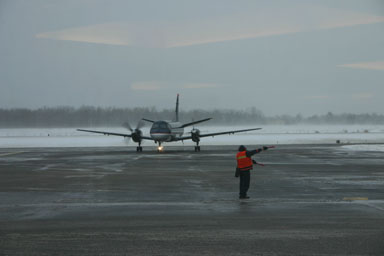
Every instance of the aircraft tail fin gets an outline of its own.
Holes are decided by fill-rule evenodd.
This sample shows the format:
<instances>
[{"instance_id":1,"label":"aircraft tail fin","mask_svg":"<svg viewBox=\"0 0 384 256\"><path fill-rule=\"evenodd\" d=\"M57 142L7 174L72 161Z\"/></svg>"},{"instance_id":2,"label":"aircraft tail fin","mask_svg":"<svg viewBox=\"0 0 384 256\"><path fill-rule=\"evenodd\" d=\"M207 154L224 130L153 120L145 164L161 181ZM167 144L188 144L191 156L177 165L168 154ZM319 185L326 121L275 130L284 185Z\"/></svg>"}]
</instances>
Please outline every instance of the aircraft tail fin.
<instances>
[{"instance_id":1,"label":"aircraft tail fin","mask_svg":"<svg viewBox=\"0 0 384 256\"><path fill-rule=\"evenodd\" d=\"M175 121L178 122L179 120L179 94L177 94L176 106L175 113Z\"/></svg>"}]
</instances>

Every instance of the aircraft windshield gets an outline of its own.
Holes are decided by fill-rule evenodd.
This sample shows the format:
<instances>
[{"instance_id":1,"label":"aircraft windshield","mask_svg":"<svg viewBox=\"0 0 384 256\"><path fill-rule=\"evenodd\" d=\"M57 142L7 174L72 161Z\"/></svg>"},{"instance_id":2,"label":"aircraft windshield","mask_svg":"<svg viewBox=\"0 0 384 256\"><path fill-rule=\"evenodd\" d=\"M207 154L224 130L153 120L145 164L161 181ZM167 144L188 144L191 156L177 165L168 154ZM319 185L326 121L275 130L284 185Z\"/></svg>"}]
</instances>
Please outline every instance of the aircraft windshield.
<instances>
[{"instance_id":1,"label":"aircraft windshield","mask_svg":"<svg viewBox=\"0 0 384 256\"><path fill-rule=\"evenodd\" d=\"M167 123L163 122L157 122L153 124L153 128L168 128L168 127Z\"/></svg>"}]
</instances>

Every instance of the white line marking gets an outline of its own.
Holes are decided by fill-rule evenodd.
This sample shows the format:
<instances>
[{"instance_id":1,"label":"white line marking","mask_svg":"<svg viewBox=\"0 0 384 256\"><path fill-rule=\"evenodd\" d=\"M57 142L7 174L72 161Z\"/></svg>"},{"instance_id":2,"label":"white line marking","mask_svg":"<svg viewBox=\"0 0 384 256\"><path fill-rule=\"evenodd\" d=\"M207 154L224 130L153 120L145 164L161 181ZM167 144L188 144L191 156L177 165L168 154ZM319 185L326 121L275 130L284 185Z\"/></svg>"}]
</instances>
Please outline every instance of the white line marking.
<instances>
[{"instance_id":1,"label":"white line marking","mask_svg":"<svg viewBox=\"0 0 384 256\"><path fill-rule=\"evenodd\" d=\"M0 154L0 157L4 156L8 156L18 154L24 153L27 151L20 151L18 152L12 152Z\"/></svg>"},{"instance_id":2,"label":"white line marking","mask_svg":"<svg viewBox=\"0 0 384 256\"><path fill-rule=\"evenodd\" d=\"M96 207L131 206L136 206L134 207L143 206L202 206L206 204L207 203L201 202L146 202L124 202L106 203L108 202L102 203L104 202L98 203L92 203L86 202L82 203L60 202L60 201L56 203L47 203L25 204L20 204L4 205L0 205L0 208L19 207L75 207Z\"/></svg>"},{"instance_id":3,"label":"white line marking","mask_svg":"<svg viewBox=\"0 0 384 256\"><path fill-rule=\"evenodd\" d=\"M351 201L364 200L368 200L368 198L366 197L344 197L343 200L346 201Z\"/></svg>"}]
</instances>

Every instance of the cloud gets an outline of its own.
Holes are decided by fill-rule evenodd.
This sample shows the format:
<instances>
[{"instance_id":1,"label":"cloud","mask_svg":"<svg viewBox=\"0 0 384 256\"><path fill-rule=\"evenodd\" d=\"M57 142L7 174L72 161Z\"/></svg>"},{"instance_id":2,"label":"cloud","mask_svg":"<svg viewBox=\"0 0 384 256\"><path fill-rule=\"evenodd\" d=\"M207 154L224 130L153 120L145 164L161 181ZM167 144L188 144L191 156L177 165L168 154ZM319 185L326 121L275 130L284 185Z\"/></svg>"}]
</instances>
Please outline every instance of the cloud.
<instances>
[{"instance_id":1,"label":"cloud","mask_svg":"<svg viewBox=\"0 0 384 256\"><path fill-rule=\"evenodd\" d=\"M323 19L319 17L320 23L319 21L318 29L329 29L347 27L359 25L364 25L373 24L377 23L384 22L384 16L376 16L363 13L359 13L348 11L343 11L336 9L324 9L321 15L327 15Z\"/></svg>"},{"instance_id":2,"label":"cloud","mask_svg":"<svg viewBox=\"0 0 384 256\"><path fill-rule=\"evenodd\" d=\"M273 8L262 8L254 10L243 10L243 13L202 18L194 20L166 23L168 22L127 23L122 22L99 24L41 33L36 35L37 38L60 40L66 40L91 43L130 46L150 48L167 48L180 47L246 39L290 34L308 31L346 27L384 22L384 17L316 6L305 5L285 9Z\"/></svg>"},{"instance_id":3,"label":"cloud","mask_svg":"<svg viewBox=\"0 0 384 256\"><path fill-rule=\"evenodd\" d=\"M371 93L363 92L364 93L360 93L351 95L352 99L357 100L369 100L373 98L375 96Z\"/></svg>"},{"instance_id":4,"label":"cloud","mask_svg":"<svg viewBox=\"0 0 384 256\"><path fill-rule=\"evenodd\" d=\"M348 64L339 65L338 67L349 68L361 69L378 70L384 70L384 61L378 61L374 62L364 62Z\"/></svg>"},{"instance_id":5,"label":"cloud","mask_svg":"<svg viewBox=\"0 0 384 256\"><path fill-rule=\"evenodd\" d=\"M99 44L122 45L133 45L133 41L132 30L128 29L127 24L113 23L109 23L107 24L100 24L89 26L73 28L50 32L41 33L36 35L37 38L53 39L58 40L64 40L80 42L95 43ZM124 32L126 31L132 31L130 32Z\"/></svg>"}]
</instances>

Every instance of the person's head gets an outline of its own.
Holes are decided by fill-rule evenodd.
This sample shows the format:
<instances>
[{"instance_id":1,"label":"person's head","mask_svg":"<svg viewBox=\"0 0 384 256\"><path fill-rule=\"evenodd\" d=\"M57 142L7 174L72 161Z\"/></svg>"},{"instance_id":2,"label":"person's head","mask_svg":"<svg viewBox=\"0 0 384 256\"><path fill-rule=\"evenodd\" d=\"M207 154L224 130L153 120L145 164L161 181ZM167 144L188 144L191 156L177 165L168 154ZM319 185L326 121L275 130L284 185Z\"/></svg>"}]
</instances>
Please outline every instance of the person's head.
<instances>
[{"instance_id":1,"label":"person's head","mask_svg":"<svg viewBox=\"0 0 384 256\"><path fill-rule=\"evenodd\" d=\"M239 152L244 151L246 151L246 147L244 145L240 145L238 149Z\"/></svg>"}]
</instances>

